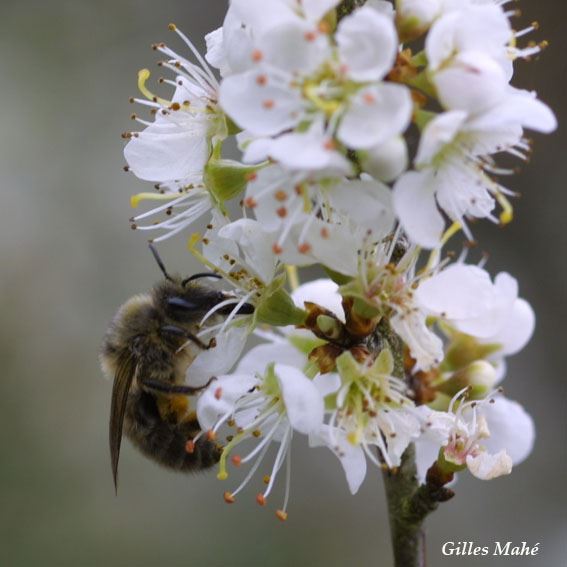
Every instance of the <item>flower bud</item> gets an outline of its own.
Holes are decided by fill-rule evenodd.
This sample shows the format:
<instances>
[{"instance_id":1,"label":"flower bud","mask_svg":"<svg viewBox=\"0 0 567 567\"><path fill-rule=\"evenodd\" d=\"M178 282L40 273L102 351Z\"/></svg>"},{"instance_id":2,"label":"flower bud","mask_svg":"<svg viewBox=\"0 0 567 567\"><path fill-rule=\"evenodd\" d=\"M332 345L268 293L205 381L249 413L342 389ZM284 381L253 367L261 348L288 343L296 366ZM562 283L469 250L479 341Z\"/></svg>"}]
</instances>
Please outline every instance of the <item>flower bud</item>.
<instances>
[{"instance_id":1,"label":"flower bud","mask_svg":"<svg viewBox=\"0 0 567 567\"><path fill-rule=\"evenodd\" d=\"M396 0L397 16L397 25L401 40L404 42L420 37L427 30L434 20L440 14L441 8L441 0Z\"/></svg>"},{"instance_id":2,"label":"flower bud","mask_svg":"<svg viewBox=\"0 0 567 567\"><path fill-rule=\"evenodd\" d=\"M441 392L450 396L455 395L464 388L468 387L470 391L468 395L470 399L480 399L486 396L494 387L496 380L496 370L490 363L484 360L477 360L464 368L456 372L446 381L436 388Z\"/></svg>"}]
</instances>

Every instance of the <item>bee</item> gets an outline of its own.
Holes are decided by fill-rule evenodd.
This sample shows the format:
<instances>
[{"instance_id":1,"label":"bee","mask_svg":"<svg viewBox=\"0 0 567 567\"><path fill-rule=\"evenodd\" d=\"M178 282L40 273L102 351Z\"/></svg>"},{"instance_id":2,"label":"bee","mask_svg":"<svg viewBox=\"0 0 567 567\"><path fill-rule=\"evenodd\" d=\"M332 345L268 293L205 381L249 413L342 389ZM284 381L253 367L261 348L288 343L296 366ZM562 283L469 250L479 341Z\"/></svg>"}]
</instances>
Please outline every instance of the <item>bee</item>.
<instances>
[{"instance_id":1,"label":"bee","mask_svg":"<svg viewBox=\"0 0 567 567\"><path fill-rule=\"evenodd\" d=\"M192 451L187 451L187 443L196 437L200 430L195 411L191 412L188 397L209 386L194 387L184 384L188 370L198 351L215 347L214 338L207 345L197 337L200 319L212 308L233 296L197 282L201 278L221 278L215 273L198 274L185 278L169 275L154 246L150 243L150 249L164 277L150 292L133 296L119 308L105 335L100 354L101 365L104 373L113 379L109 431L111 465L115 491L118 485L118 465L123 433L147 457L168 468L178 471L196 471L210 467L219 461L221 448L213 441L201 436L192 446ZM208 322L218 323L220 317L228 315L235 305L224 305ZM255 308L249 304L243 304L236 314L251 314Z\"/></svg>"}]
</instances>

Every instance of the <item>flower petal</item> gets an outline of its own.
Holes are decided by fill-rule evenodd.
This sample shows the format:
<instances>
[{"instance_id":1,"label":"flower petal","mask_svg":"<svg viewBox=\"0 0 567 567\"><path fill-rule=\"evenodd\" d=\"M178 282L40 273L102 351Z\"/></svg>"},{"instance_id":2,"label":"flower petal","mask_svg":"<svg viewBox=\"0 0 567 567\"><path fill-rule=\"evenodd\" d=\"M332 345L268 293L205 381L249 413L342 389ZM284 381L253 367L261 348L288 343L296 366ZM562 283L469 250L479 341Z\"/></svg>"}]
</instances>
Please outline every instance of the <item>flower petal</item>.
<instances>
[{"instance_id":1,"label":"flower petal","mask_svg":"<svg viewBox=\"0 0 567 567\"><path fill-rule=\"evenodd\" d=\"M300 286L292 292L292 299L297 307L304 308L304 301L316 303L334 313L340 319L344 322L345 318L344 310L342 306L342 298L338 291L338 285L330 279L320 279L311 281Z\"/></svg>"},{"instance_id":2,"label":"flower petal","mask_svg":"<svg viewBox=\"0 0 567 567\"><path fill-rule=\"evenodd\" d=\"M444 220L436 205L432 180L429 172L408 172L399 178L394 188L393 197L394 209L410 239L417 244L426 248L434 248L439 245L445 224Z\"/></svg>"},{"instance_id":3,"label":"flower petal","mask_svg":"<svg viewBox=\"0 0 567 567\"><path fill-rule=\"evenodd\" d=\"M209 156L210 146L207 134L207 123L197 119L190 125L159 121L151 125L130 140L124 150L125 159L133 173L140 179L155 182L168 181L182 179L202 172Z\"/></svg>"},{"instance_id":4,"label":"flower petal","mask_svg":"<svg viewBox=\"0 0 567 567\"><path fill-rule=\"evenodd\" d=\"M206 384L211 377L224 374L232 368L240 356L245 346L248 336L248 330L244 327L239 327L229 326L225 331L216 335L216 346L210 349L204 350L197 355L190 366L187 372L188 383L193 386L200 386Z\"/></svg>"},{"instance_id":5,"label":"flower petal","mask_svg":"<svg viewBox=\"0 0 567 567\"><path fill-rule=\"evenodd\" d=\"M246 353L237 366L235 372L241 374L264 374L270 364L274 363L283 364L300 369L304 367L307 362L306 356L288 342L283 340L283 342L263 344L256 346Z\"/></svg>"},{"instance_id":6,"label":"flower petal","mask_svg":"<svg viewBox=\"0 0 567 567\"><path fill-rule=\"evenodd\" d=\"M254 376L248 375L234 375L219 376L198 399L196 408L198 420L200 425L203 430L208 430L214 427L217 422L221 417L234 410L235 403L251 389L257 385L258 381Z\"/></svg>"},{"instance_id":7,"label":"flower petal","mask_svg":"<svg viewBox=\"0 0 567 567\"><path fill-rule=\"evenodd\" d=\"M272 136L295 126L298 122L297 113L301 111L301 101L297 92L292 89L270 83L268 73L260 67L241 74L229 76L222 82L219 93L219 103L224 110L242 129L247 129L256 136Z\"/></svg>"},{"instance_id":8,"label":"flower petal","mask_svg":"<svg viewBox=\"0 0 567 567\"><path fill-rule=\"evenodd\" d=\"M377 81L383 78L391 69L395 60L398 44L396 31L391 18L370 7L362 7L340 22L336 35L336 39L339 49L339 55L341 62L346 68L346 74L352 79L360 82Z\"/></svg>"},{"instance_id":9,"label":"flower petal","mask_svg":"<svg viewBox=\"0 0 567 567\"><path fill-rule=\"evenodd\" d=\"M367 469L366 459L363 451L360 446L356 446L348 442L345 433L337 429L331 434L331 428L327 425L323 425L319 431L309 435L309 443L310 447L314 447L327 446L339 459L343 467L351 494L356 494L365 478Z\"/></svg>"},{"instance_id":10,"label":"flower petal","mask_svg":"<svg viewBox=\"0 0 567 567\"><path fill-rule=\"evenodd\" d=\"M483 442L488 451L493 453L504 449L510 456L515 466L524 461L532 451L535 439L535 426L532 418L519 403L503 397L498 397L493 404L484 405L481 410L485 417L491 436Z\"/></svg>"},{"instance_id":11,"label":"flower petal","mask_svg":"<svg viewBox=\"0 0 567 567\"><path fill-rule=\"evenodd\" d=\"M339 140L349 147L355 149L368 149L384 143L405 130L409 124L413 107L409 90L405 86L388 83L384 83L363 88L352 98L351 105L344 115L339 126L337 134Z\"/></svg>"},{"instance_id":12,"label":"flower petal","mask_svg":"<svg viewBox=\"0 0 567 567\"><path fill-rule=\"evenodd\" d=\"M476 477L482 480L490 480L505 475L510 474L512 470L512 461L505 451L503 450L496 454L491 454L486 452L482 452L475 456L468 455L466 459L467 466L470 472Z\"/></svg>"},{"instance_id":13,"label":"flower petal","mask_svg":"<svg viewBox=\"0 0 567 567\"><path fill-rule=\"evenodd\" d=\"M318 430L323 423L324 409L323 399L316 386L299 369L283 364L275 364L275 371L280 387L288 418L292 427L301 433L308 434Z\"/></svg>"}]
</instances>

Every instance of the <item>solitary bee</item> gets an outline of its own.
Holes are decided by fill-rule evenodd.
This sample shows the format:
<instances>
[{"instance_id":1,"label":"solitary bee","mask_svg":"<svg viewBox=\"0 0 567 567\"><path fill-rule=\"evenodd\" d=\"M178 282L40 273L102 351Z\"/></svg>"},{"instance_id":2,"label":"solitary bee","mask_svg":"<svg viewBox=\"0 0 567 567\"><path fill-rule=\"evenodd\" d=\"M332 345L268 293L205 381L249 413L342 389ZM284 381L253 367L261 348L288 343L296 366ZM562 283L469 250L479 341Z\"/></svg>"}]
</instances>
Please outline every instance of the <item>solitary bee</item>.
<instances>
[{"instance_id":1,"label":"solitary bee","mask_svg":"<svg viewBox=\"0 0 567 567\"><path fill-rule=\"evenodd\" d=\"M165 467L180 471L188 471L208 468L218 462L221 450L216 443L201 436L189 452L186 446L200 431L195 412L190 410L188 396L197 393L208 385L198 388L185 385L187 371L199 350L214 347L214 338L206 345L197 336L199 321L210 309L231 297L225 293L197 283L197 279L221 277L213 273L199 274L183 279L168 274L155 248L150 243L150 248L165 280L155 286L150 292L134 296L121 306L111 323L104 338L100 356L103 372L114 379L111 404L109 436L112 473L116 491L119 456L123 432L142 453ZM245 304L239 309L238 314L251 314L254 306ZM235 305L227 305L218 310L218 316L226 316Z\"/></svg>"}]
</instances>

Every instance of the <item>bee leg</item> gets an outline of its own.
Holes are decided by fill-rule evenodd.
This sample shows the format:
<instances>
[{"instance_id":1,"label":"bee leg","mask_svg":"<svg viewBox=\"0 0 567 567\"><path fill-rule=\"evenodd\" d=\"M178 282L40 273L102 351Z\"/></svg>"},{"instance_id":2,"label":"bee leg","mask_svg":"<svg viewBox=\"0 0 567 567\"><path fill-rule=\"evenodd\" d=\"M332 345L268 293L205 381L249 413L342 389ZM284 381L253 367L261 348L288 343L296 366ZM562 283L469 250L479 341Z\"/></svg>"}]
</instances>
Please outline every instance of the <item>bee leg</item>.
<instances>
[{"instance_id":1,"label":"bee leg","mask_svg":"<svg viewBox=\"0 0 567 567\"><path fill-rule=\"evenodd\" d=\"M178 327L174 325L166 325L161 328L162 332L172 334L180 337L185 338L194 343L202 349L207 350L216 346L216 342L212 338L208 345L206 344L198 338L198 337L182 328Z\"/></svg>"},{"instance_id":2,"label":"bee leg","mask_svg":"<svg viewBox=\"0 0 567 567\"><path fill-rule=\"evenodd\" d=\"M174 384L151 378L141 378L140 383L147 388L157 392L171 394L192 395L206 389L217 377L212 377L205 385L197 387L193 387L185 385Z\"/></svg>"}]
</instances>

